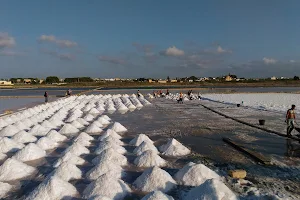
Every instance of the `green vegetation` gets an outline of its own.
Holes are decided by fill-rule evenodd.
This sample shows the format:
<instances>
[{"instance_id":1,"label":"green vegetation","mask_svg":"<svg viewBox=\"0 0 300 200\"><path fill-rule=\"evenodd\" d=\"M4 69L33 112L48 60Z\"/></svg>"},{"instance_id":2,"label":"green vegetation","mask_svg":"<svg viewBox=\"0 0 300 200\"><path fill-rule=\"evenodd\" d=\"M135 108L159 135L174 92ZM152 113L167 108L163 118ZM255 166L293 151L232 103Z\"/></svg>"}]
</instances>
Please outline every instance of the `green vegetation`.
<instances>
[{"instance_id":1,"label":"green vegetation","mask_svg":"<svg viewBox=\"0 0 300 200\"><path fill-rule=\"evenodd\" d=\"M58 83L60 82L59 78L56 76L51 76L47 77L45 81L47 84Z\"/></svg>"}]
</instances>

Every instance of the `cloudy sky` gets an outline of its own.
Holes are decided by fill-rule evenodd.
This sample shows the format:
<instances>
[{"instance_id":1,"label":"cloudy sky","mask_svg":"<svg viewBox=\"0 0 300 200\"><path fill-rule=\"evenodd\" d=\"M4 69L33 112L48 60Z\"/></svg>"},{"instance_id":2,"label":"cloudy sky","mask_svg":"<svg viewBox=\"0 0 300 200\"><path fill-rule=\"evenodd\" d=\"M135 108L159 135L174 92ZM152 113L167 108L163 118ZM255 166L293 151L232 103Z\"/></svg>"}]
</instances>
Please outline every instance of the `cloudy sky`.
<instances>
[{"instance_id":1,"label":"cloudy sky","mask_svg":"<svg viewBox=\"0 0 300 200\"><path fill-rule=\"evenodd\" d=\"M56 75L62 77L83 76L100 77L154 77L158 78L192 76L218 76L230 73L236 74L240 77L255 77L288 76L300 75L300 2L296 0L247 0L243 1L237 0L150 0L32 0L1 0L0 5L0 78L19 77L45 77L51 75Z\"/></svg>"}]
</instances>

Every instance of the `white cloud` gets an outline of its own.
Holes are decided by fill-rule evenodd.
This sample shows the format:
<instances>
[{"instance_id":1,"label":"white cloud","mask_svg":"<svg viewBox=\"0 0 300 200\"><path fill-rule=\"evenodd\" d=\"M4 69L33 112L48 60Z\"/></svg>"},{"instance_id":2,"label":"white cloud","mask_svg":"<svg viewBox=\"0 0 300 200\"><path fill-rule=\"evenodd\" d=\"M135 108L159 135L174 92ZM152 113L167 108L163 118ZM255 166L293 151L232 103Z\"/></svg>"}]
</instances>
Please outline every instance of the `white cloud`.
<instances>
[{"instance_id":1,"label":"white cloud","mask_svg":"<svg viewBox=\"0 0 300 200\"><path fill-rule=\"evenodd\" d=\"M224 49L220 46L217 47L217 52L220 53L232 53L232 51Z\"/></svg>"},{"instance_id":2,"label":"white cloud","mask_svg":"<svg viewBox=\"0 0 300 200\"><path fill-rule=\"evenodd\" d=\"M269 64L276 64L277 62L278 61L272 58L270 58L264 57L263 60L264 63L268 65Z\"/></svg>"},{"instance_id":3,"label":"white cloud","mask_svg":"<svg viewBox=\"0 0 300 200\"><path fill-rule=\"evenodd\" d=\"M288 61L291 63L295 63L297 61L293 60Z\"/></svg>"},{"instance_id":4,"label":"white cloud","mask_svg":"<svg viewBox=\"0 0 300 200\"><path fill-rule=\"evenodd\" d=\"M15 44L15 39L12 37L7 33L0 32L0 48L11 47L15 45L16 43Z\"/></svg>"},{"instance_id":5,"label":"white cloud","mask_svg":"<svg viewBox=\"0 0 300 200\"><path fill-rule=\"evenodd\" d=\"M182 56L186 53L184 51L179 49L174 46L170 47L165 51L161 53L164 55L169 56Z\"/></svg>"},{"instance_id":6,"label":"white cloud","mask_svg":"<svg viewBox=\"0 0 300 200\"><path fill-rule=\"evenodd\" d=\"M61 40L57 39L54 35L41 35L38 40L41 42L49 42L54 43L59 46L61 47L65 47L70 48L78 46L78 44L76 42L68 40Z\"/></svg>"}]
</instances>

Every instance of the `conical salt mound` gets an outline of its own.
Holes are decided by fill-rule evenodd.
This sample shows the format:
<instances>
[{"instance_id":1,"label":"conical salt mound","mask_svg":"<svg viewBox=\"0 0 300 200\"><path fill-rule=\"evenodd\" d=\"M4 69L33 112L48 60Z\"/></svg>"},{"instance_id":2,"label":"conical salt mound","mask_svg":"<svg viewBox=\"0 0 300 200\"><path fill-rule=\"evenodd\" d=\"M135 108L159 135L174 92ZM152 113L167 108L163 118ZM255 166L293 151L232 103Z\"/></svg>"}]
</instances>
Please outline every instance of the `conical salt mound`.
<instances>
[{"instance_id":1,"label":"conical salt mound","mask_svg":"<svg viewBox=\"0 0 300 200\"><path fill-rule=\"evenodd\" d=\"M62 163L66 162L70 164L79 165L83 165L85 162L85 160L69 152L66 153L54 163L53 167L57 167L61 165Z\"/></svg>"},{"instance_id":2,"label":"conical salt mound","mask_svg":"<svg viewBox=\"0 0 300 200\"><path fill-rule=\"evenodd\" d=\"M59 133L64 135L67 136L74 136L78 134L80 132L79 129L76 128L70 124L66 124L60 129Z\"/></svg>"},{"instance_id":3,"label":"conical salt mound","mask_svg":"<svg viewBox=\"0 0 300 200\"><path fill-rule=\"evenodd\" d=\"M15 135L11 138L15 141L19 143L28 143L37 141L37 138L34 136L30 134L23 130L19 132L15 134Z\"/></svg>"},{"instance_id":4,"label":"conical salt mound","mask_svg":"<svg viewBox=\"0 0 300 200\"><path fill-rule=\"evenodd\" d=\"M0 131L0 137L12 136L19 132L19 129L13 125L9 125L5 127Z\"/></svg>"},{"instance_id":5,"label":"conical salt mound","mask_svg":"<svg viewBox=\"0 0 300 200\"><path fill-rule=\"evenodd\" d=\"M114 142L102 142L98 145L100 146L95 150L95 154L99 154L103 152L104 150L112 148L110 149L112 149L118 153L120 154L124 154L128 151L125 148L119 145Z\"/></svg>"},{"instance_id":6,"label":"conical salt mound","mask_svg":"<svg viewBox=\"0 0 300 200\"><path fill-rule=\"evenodd\" d=\"M91 124L93 124L99 127L100 128L104 127L103 124L99 123L101 122L95 121Z\"/></svg>"},{"instance_id":7,"label":"conical salt mound","mask_svg":"<svg viewBox=\"0 0 300 200\"><path fill-rule=\"evenodd\" d=\"M116 138L109 136L105 138L101 141L104 142L109 142L114 143L121 146L121 145L125 145L123 144L125 143L120 140Z\"/></svg>"},{"instance_id":8,"label":"conical salt mound","mask_svg":"<svg viewBox=\"0 0 300 200\"><path fill-rule=\"evenodd\" d=\"M41 149L48 150L56 148L58 145L58 143L54 141L47 137L43 137L41 138L36 142L37 146L39 146Z\"/></svg>"},{"instance_id":9,"label":"conical salt mound","mask_svg":"<svg viewBox=\"0 0 300 200\"><path fill-rule=\"evenodd\" d=\"M89 113L92 114L100 114L100 112L95 108L91 108L93 109L89 110Z\"/></svg>"},{"instance_id":10,"label":"conical salt mound","mask_svg":"<svg viewBox=\"0 0 300 200\"><path fill-rule=\"evenodd\" d=\"M4 127L8 125L8 124L5 120L1 119L0 120L0 127Z\"/></svg>"},{"instance_id":11,"label":"conical salt mound","mask_svg":"<svg viewBox=\"0 0 300 200\"><path fill-rule=\"evenodd\" d=\"M106 115L102 115L101 118L103 118L109 121L111 121L111 119Z\"/></svg>"},{"instance_id":12,"label":"conical salt mound","mask_svg":"<svg viewBox=\"0 0 300 200\"><path fill-rule=\"evenodd\" d=\"M114 200L121 200L125 198L131 191L130 187L123 181L120 179L110 178L112 177L108 175L110 174L105 174L101 176L96 180L89 184L83 192L83 197L87 199L97 195L102 195L110 198Z\"/></svg>"},{"instance_id":13,"label":"conical salt mound","mask_svg":"<svg viewBox=\"0 0 300 200\"><path fill-rule=\"evenodd\" d=\"M76 120L72 122L71 125L74 126L74 127L79 129L84 128L84 125L83 125L77 121Z\"/></svg>"},{"instance_id":14,"label":"conical salt mound","mask_svg":"<svg viewBox=\"0 0 300 200\"><path fill-rule=\"evenodd\" d=\"M24 146L23 144L15 142L15 141L6 137L2 137L4 138L0 138L0 152L5 153L11 152L15 152L23 148Z\"/></svg>"},{"instance_id":15,"label":"conical salt mound","mask_svg":"<svg viewBox=\"0 0 300 200\"><path fill-rule=\"evenodd\" d=\"M204 165L202 164L197 164L190 162L176 173L174 177L175 180L180 184L188 186L198 186L204 183L206 180L214 178L216 179L220 179L220 176L216 173Z\"/></svg>"},{"instance_id":16,"label":"conical salt mound","mask_svg":"<svg viewBox=\"0 0 300 200\"><path fill-rule=\"evenodd\" d=\"M138 166L139 167L151 167L155 166L162 167L166 165L166 161L159 156L156 152L149 150L148 150L144 152L134 160L134 164Z\"/></svg>"},{"instance_id":17,"label":"conical salt mound","mask_svg":"<svg viewBox=\"0 0 300 200\"><path fill-rule=\"evenodd\" d=\"M5 199L3 198L7 197L8 193L12 190L13 190L13 186L7 183L0 182L0 199Z\"/></svg>"},{"instance_id":18,"label":"conical salt mound","mask_svg":"<svg viewBox=\"0 0 300 200\"><path fill-rule=\"evenodd\" d=\"M35 144L33 143L29 143L31 144L26 145L23 149L19 150L12 158L23 162L35 160L42 158L46 156L46 151L45 151Z\"/></svg>"},{"instance_id":19,"label":"conical salt mound","mask_svg":"<svg viewBox=\"0 0 300 200\"><path fill-rule=\"evenodd\" d=\"M74 143L69 147L65 150L65 153L70 152L70 153L75 155L78 156L79 156L83 154L89 154L90 152L87 148L83 146L76 142Z\"/></svg>"},{"instance_id":20,"label":"conical salt mound","mask_svg":"<svg viewBox=\"0 0 300 200\"><path fill-rule=\"evenodd\" d=\"M148 194L140 200L174 200L174 198L168 195L167 195L160 191L154 191Z\"/></svg>"},{"instance_id":21,"label":"conical salt mound","mask_svg":"<svg viewBox=\"0 0 300 200\"><path fill-rule=\"evenodd\" d=\"M76 137L74 141L77 142L83 146L90 146L91 144L90 140L91 141L92 141L95 139L86 133L84 132L83 132L77 137Z\"/></svg>"},{"instance_id":22,"label":"conical salt mound","mask_svg":"<svg viewBox=\"0 0 300 200\"><path fill-rule=\"evenodd\" d=\"M36 136L44 136L48 133L49 129L50 128L46 128L38 124L36 125L32 128L30 129L28 133L33 135Z\"/></svg>"},{"instance_id":23,"label":"conical salt mound","mask_svg":"<svg viewBox=\"0 0 300 200\"><path fill-rule=\"evenodd\" d=\"M133 153L139 156L140 155L144 152L148 150L150 150L156 153L157 154L159 153L157 149L152 143L145 141L143 141L140 145L133 150Z\"/></svg>"},{"instance_id":24,"label":"conical salt mound","mask_svg":"<svg viewBox=\"0 0 300 200\"><path fill-rule=\"evenodd\" d=\"M95 180L100 177L100 176L104 174L109 173L112 178L117 178L121 179L123 170L121 166L118 165L113 162L111 162L108 160L104 162L102 162L100 163L93 168L89 171L86 173L86 177L90 180Z\"/></svg>"},{"instance_id":25,"label":"conical salt mound","mask_svg":"<svg viewBox=\"0 0 300 200\"><path fill-rule=\"evenodd\" d=\"M95 108L99 111L105 111L105 108L102 106L100 105Z\"/></svg>"},{"instance_id":26,"label":"conical salt mound","mask_svg":"<svg viewBox=\"0 0 300 200\"><path fill-rule=\"evenodd\" d=\"M88 122L82 118L78 118L76 121L80 123L85 126L90 124L88 123L90 122Z\"/></svg>"},{"instance_id":27,"label":"conical salt mound","mask_svg":"<svg viewBox=\"0 0 300 200\"><path fill-rule=\"evenodd\" d=\"M102 129L97 126L93 123L87 127L85 131L85 132L90 134L101 133L102 131Z\"/></svg>"},{"instance_id":28,"label":"conical salt mound","mask_svg":"<svg viewBox=\"0 0 300 200\"><path fill-rule=\"evenodd\" d=\"M64 163L63 163L50 174L50 176L56 176L63 180L68 182L68 181L72 180L81 179L82 177L82 172L76 165L66 162Z\"/></svg>"},{"instance_id":29,"label":"conical salt mound","mask_svg":"<svg viewBox=\"0 0 300 200\"><path fill-rule=\"evenodd\" d=\"M143 174L136 179L133 184L135 188L143 192L151 192L157 190L159 190L163 192L167 192L176 187L176 181L172 178L170 174L163 170L157 167L153 167L148 169L143 172Z\"/></svg>"},{"instance_id":30,"label":"conical salt mound","mask_svg":"<svg viewBox=\"0 0 300 200\"><path fill-rule=\"evenodd\" d=\"M76 197L79 197L79 194L76 188L71 184L55 176L51 176L42 182L38 187L33 190L25 200L54 200L59 199L70 200Z\"/></svg>"},{"instance_id":31,"label":"conical salt mound","mask_svg":"<svg viewBox=\"0 0 300 200\"><path fill-rule=\"evenodd\" d=\"M127 159L124 155L118 153L114 150L110 148L111 149L107 149L102 152L95 158L92 161L93 164L96 165L100 163L105 161L106 160L110 160L110 161L120 165L123 166L127 165L128 164Z\"/></svg>"},{"instance_id":32,"label":"conical salt mound","mask_svg":"<svg viewBox=\"0 0 300 200\"><path fill-rule=\"evenodd\" d=\"M105 133L100 136L98 140L101 141L103 141L105 138L110 136L117 139L121 139L122 137L115 132L114 130L110 129L108 129Z\"/></svg>"},{"instance_id":33,"label":"conical salt mound","mask_svg":"<svg viewBox=\"0 0 300 200\"><path fill-rule=\"evenodd\" d=\"M94 196L88 199L89 200L113 200L111 198L101 195L97 195L95 196Z\"/></svg>"},{"instance_id":34,"label":"conical salt mound","mask_svg":"<svg viewBox=\"0 0 300 200\"><path fill-rule=\"evenodd\" d=\"M46 128L56 128L56 125L54 125L47 120L46 120L42 122L41 125L42 126Z\"/></svg>"},{"instance_id":35,"label":"conical salt mound","mask_svg":"<svg viewBox=\"0 0 300 200\"><path fill-rule=\"evenodd\" d=\"M6 182L8 181L21 180L28 177L35 175L37 173L37 169L28 165L24 164L24 163L14 159L10 158L8 158L0 167L0 181L4 181Z\"/></svg>"},{"instance_id":36,"label":"conical salt mound","mask_svg":"<svg viewBox=\"0 0 300 200\"><path fill-rule=\"evenodd\" d=\"M129 144L131 145L138 146L143 142L145 141L145 142L153 144L153 142L147 135L143 134L140 134L137 136L132 140L131 140Z\"/></svg>"},{"instance_id":37,"label":"conical salt mound","mask_svg":"<svg viewBox=\"0 0 300 200\"><path fill-rule=\"evenodd\" d=\"M115 122L111 128L113 130L118 133L121 132L126 132L127 130L125 127L118 122Z\"/></svg>"},{"instance_id":38,"label":"conical salt mound","mask_svg":"<svg viewBox=\"0 0 300 200\"><path fill-rule=\"evenodd\" d=\"M88 122L90 122L94 120L94 116L90 114L89 114L85 115L85 117L83 119Z\"/></svg>"},{"instance_id":39,"label":"conical salt mound","mask_svg":"<svg viewBox=\"0 0 300 200\"><path fill-rule=\"evenodd\" d=\"M20 121L16 122L13 126L14 126L19 130L23 130L27 128L27 126L23 123Z\"/></svg>"},{"instance_id":40,"label":"conical salt mound","mask_svg":"<svg viewBox=\"0 0 300 200\"><path fill-rule=\"evenodd\" d=\"M170 156L175 156L173 157L180 156L184 156L190 154L190 150L183 145L179 142L173 138L174 139L170 139L168 143L164 145L162 145L159 149L163 155Z\"/></svg>"},{"instance_id":41,"label":"conical salt mound","mask_svg":"<svg viewBox=\"0 0 300 200\"><path fill-rule=\"evenodd\" d=\"M105 125L110 124L110 122L104 118L100 117L97 121L102 124Z\"/></svg>"},{"instance_id":42,"label":"conical salt mound","mask_svg":"<svg viewBox=\"0 0 300 200\"><path fill-rule=\"evenodd\" d=\"M62 135L55 130L52 130L48 132L47 135L48 138L56 142L62 142L68 139L67 138L67 137L63 135Z\"/></svg>"},{"instance_id":43,"label":"conical salt mound","mask_svg":"<svg viewBox=\"0 0 300 200\"><path fill-rule=\"evenodd\" d=\"M0 152L0 162L3 162L7 157L7 155L3 153Z\"/></svg>"},{"instance_id":44,"label":"conical salt mound","mask_svg":"<svg viewBox=\"0 0 300 200\"><path fill-rule=\"evenodd\" d=\"M224 183L219 180L215 179L209 179L199 186L192 189L188 192L185 198L187 200L191 200L206 199L211 200L209 199L216 200L237 200L239 199Z\"/></svg>"}]
</instances>

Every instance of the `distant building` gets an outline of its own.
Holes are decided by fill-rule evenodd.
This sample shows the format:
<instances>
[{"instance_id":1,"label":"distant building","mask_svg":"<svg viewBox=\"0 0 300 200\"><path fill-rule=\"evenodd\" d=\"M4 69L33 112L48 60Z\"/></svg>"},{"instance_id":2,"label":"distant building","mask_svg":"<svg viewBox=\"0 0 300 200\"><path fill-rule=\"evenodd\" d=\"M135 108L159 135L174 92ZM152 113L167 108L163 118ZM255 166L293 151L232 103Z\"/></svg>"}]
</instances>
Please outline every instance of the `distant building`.
<instances>
[{"instance_id":1,"label":"distant building","mask_svg":"<svg viewBox=\"0 0 300 200\"><path fill-rule=\"evenodd\" d=\"M17 79L16 81L17 83L21 83L22 80L21 79Z\"/></svg>"},{"instance_id":2,"label":"distant building","mask_svg":"<svg viewBox=\"0 0 300 200\"><path fill-rule=\"evenodd\" d=\"M232 81L234 79L229 75L225 77L225 81Z\"/></svg>"},{"instance_id":3,"label":"distant building","mask_svg":"<svg viewBox=\"0 0 300 200\"><path fill-rule=\"evenodd\" d=\"M23 80L25 84L31 84L32 80L30 79L25 79Z\"/></svg>"},{"instance_id":4,"label":"distant building","mask_svg":"<svg viewBox=\"0 0 300 200\"><path fill-rule=\"evenodd\" d=\"M191 79L187 80L190 82L193 82L193 80Z\"/></svg>"},{"instance_id":5,"label":"distant building","mask_svg":"<svg viewBox=\"0 0 300 200\"><path fill-rule=\"evenodd\" d=\"M274 75L273 77L272 75L271 80L277 80L277 79Z\"/></svg>"},{"instance_id":6,"label":"distant building","mask_svg":"<svg viewBox=\"0 0 300 200\"><path fill-rule=\"evenodd\" d=\"M150 83L155 82L151 79L148 79L149 84Z\"/></svg>"},{"instance_id":7,"label":"distant building","mask_svg":"<svg viewBox=\"0 0 300 200\"><path fill-rule=\"evenodd\" d=\"M0 80L0 85L13 85L11 81L4 81Z\"/></svg>"},{"instance_id":8,"label":"distant building","mask_svg":"<svg viewBox=\"0 0 300 200\"><path fill-rule=\"evenodd\" d=\"M120 81L122 79L119 78L115 78L115 81Z\"/></svg>"},{"instance_id":9,"label":"distant building","mask_svg":"<svg viewBox=\"0 0 300 200\"><path fill-rule=\"evenodd\" d=\"M170 82L172 83L176 83L178 81L175 79L171 79Z\"/></svg>"},{"instance_id":10,"label":"distant building","mask_svg":"<svg viewBox=\"0 0 300 200\"><path fill-rule=\"evenodd\" d=\"M39 79L39 84L41 84L45 81L43 79Z\"/></svg>"},{"instance_id":11,"label":"distant building","mask_svg":"<svg viewBox=\"0 0 300 200\"><path fill-rule=\"evenodd\" d=\"M167 83L167 80L159 80L156 82L161 83Z\"/></svg>"}]
</instances>

